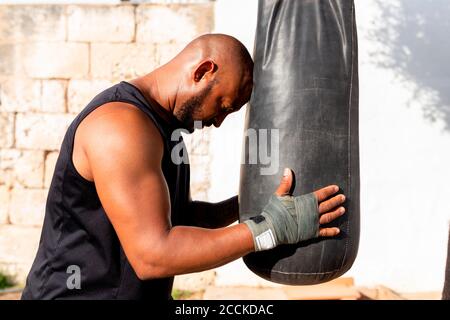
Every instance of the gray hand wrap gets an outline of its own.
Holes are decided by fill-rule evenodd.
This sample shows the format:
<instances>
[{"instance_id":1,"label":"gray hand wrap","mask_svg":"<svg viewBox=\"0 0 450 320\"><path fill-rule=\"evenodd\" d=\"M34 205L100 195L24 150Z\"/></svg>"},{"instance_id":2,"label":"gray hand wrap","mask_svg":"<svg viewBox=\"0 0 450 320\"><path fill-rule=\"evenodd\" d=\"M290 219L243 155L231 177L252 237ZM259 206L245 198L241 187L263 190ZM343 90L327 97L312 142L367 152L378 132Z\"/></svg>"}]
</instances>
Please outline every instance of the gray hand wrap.
<instances>
[{"instance_id":1,"label":"gray hand wrap","mask_svg":"<svg viewBox=\"0 0 450 320\"><path fill-rule=\"evenodd\" d=\"M319 233L319 222L318 205L314 193L304 195L295 197L291 196L280 196L272 195L268 203L264 208L261 214L244 221L252 232L256 251L268 250L280 244L294 244L306 240L317 237Z\"/></svg>"}]
</instances>

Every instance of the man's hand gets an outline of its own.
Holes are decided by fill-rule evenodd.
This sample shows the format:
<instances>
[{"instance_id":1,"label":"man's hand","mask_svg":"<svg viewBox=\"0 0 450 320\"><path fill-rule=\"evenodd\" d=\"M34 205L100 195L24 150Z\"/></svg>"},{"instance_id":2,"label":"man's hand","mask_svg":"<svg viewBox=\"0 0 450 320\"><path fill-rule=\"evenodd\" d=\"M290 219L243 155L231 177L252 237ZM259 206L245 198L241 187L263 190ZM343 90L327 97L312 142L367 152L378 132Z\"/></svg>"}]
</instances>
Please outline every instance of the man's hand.
<instances>
[{"instance_id":1,"label":"man's hand","mask_svg":"<svg viewBox=\"0 0 450 320\"><path fill-rule=\"evenodd\" d=\"M331 198L330 197L338 192L339 187L335 185L330 185L313 192L317 200L318 204L319 223L322 225L328 224L345 213L345 209L342 205L345 201L345 197L343 194L335 196ZM278 196L290 196L290 191L293 181L293 175L291 169L285 169L281 182L275 193ZM328 237L336 236L341 231L337 228L325 228L319 228L319 236Z\"/></svg>"},{"instance_id":2,"label":"man's hand","mask_svg":"<svg viewBox=\"0 0 450 320\"><path fill-rule=\"evenodd\" d=\"M339 195L332 197L339 190L338 186L333 185L323 188L312 193L295 197L291 195L291 188L293 180L291 169L286 169L280 184L277 190L271 197L260 215L251 218L244 222L249 228L253 236L255 250L258 251L271 249L280 244L293 244L320 236L329 237L339 234L339 228L320 227L330 222L343 215L345 211L341 205L345 200L345 195Z\"/></svg>"}]
</instances>

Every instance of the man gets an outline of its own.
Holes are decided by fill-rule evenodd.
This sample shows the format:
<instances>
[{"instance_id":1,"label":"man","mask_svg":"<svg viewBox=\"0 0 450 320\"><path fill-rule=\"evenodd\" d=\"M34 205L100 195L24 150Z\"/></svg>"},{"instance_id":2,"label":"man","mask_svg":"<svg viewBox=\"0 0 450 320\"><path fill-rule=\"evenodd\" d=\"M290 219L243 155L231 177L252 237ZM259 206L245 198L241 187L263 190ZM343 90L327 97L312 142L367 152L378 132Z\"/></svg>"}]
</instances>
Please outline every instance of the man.
<instances>
[{"instance_id":1,"label":"man","mask_svg":"<svg viewBox=\"0 0 450 320\"><path fill-rule=\"evenodd\" d=\"M292 174L288 169L264 212L253 220L225 227L238 219L237 197L215 204L191 201L189 193L189 166L173 160L172 150L180 142L171 140L173 130L181 128L194 131L194 121L202 121L203 125L219 127L227 115L240 109L251 96L253 62L245 47L236 39L225 35L211 34L198 37L169 62L146 75L128 82L122 82L99 94L77 117L67 131L56 166L48 197L44 224L39 249L28 278L22 299L170 299L173 276L215 268L252 252L317 236L334 236L340 231L336 228L319 228L319 224L325 224L343 214L343 195L331 197L337 190L337 186L329 186L304 198L288 196L292 181Z\"/></svg>"}]
</instances>

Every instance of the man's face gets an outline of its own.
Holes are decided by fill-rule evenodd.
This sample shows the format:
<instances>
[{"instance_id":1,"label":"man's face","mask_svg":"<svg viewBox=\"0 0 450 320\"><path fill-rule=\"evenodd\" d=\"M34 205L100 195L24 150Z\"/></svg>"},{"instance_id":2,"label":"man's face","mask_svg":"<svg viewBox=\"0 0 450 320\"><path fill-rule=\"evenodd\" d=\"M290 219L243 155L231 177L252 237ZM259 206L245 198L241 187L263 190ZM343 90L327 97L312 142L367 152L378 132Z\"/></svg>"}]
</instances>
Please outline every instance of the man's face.
<instances>
[{"instance_id":1,"label":"man's face","mask_svg":"<svg viewBox=\"0 0 450 320\"><path fill-rule=\"evenodd\" d=\"M208 95L210 95L212 89L213 83L212 83L205 88L196 95L189 98L182 104L179 110L176 115L179 121L183 124L184 128L188 130L191 134L194 130L194 121L199 120L198 118L201 114L206 99Z\"/></svg>"},{"instance_id":2,"label":"man's face","mask_svg":"<svg viewBox=\"0 0 450 320\"><path fill-rule=\"evenodd\" d=\"M197 95L187 99L181 106L177 114L177 118L182 122L187 130L192 133L194 130L194 121L202 121L202 128L212 126L219 127L227 115L238 110L249 100L251 92L251 80L246 78L242 85L242 78L241 81L233 80L228 81L224 80L219 82L215 81L211 81L208 85L199 91Z\"/></svg>"}]
</instances>

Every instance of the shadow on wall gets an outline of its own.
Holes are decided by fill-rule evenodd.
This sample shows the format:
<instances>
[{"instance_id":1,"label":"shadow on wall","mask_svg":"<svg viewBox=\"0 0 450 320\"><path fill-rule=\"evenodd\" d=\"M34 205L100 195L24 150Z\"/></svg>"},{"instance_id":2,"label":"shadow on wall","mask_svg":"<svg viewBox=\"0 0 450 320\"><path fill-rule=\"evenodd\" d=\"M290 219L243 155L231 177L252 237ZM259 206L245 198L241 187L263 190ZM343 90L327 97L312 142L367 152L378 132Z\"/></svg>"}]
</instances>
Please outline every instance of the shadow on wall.
<instances>
[{"instance_id":1,"label":"shadow on wall","mask_svg":"<svg viewBox=\"0 0 450 320\"><path fill-rule=\"evenodd\" d=\"M376 22L379 27L374 28L370 35L371 39L383 45L387 50L370 53L372 58L379 67L393 69L399 76L399 81L408 82L412 81L416 84L413 89L413 95L410 101L420 100L425 118L433 122L440 120L444 121L446 131L450 131L450 23L450 0L399 0L393 1L375 0L376 5L380 11L381 21Z\"/></svg>"}]
</instances>

